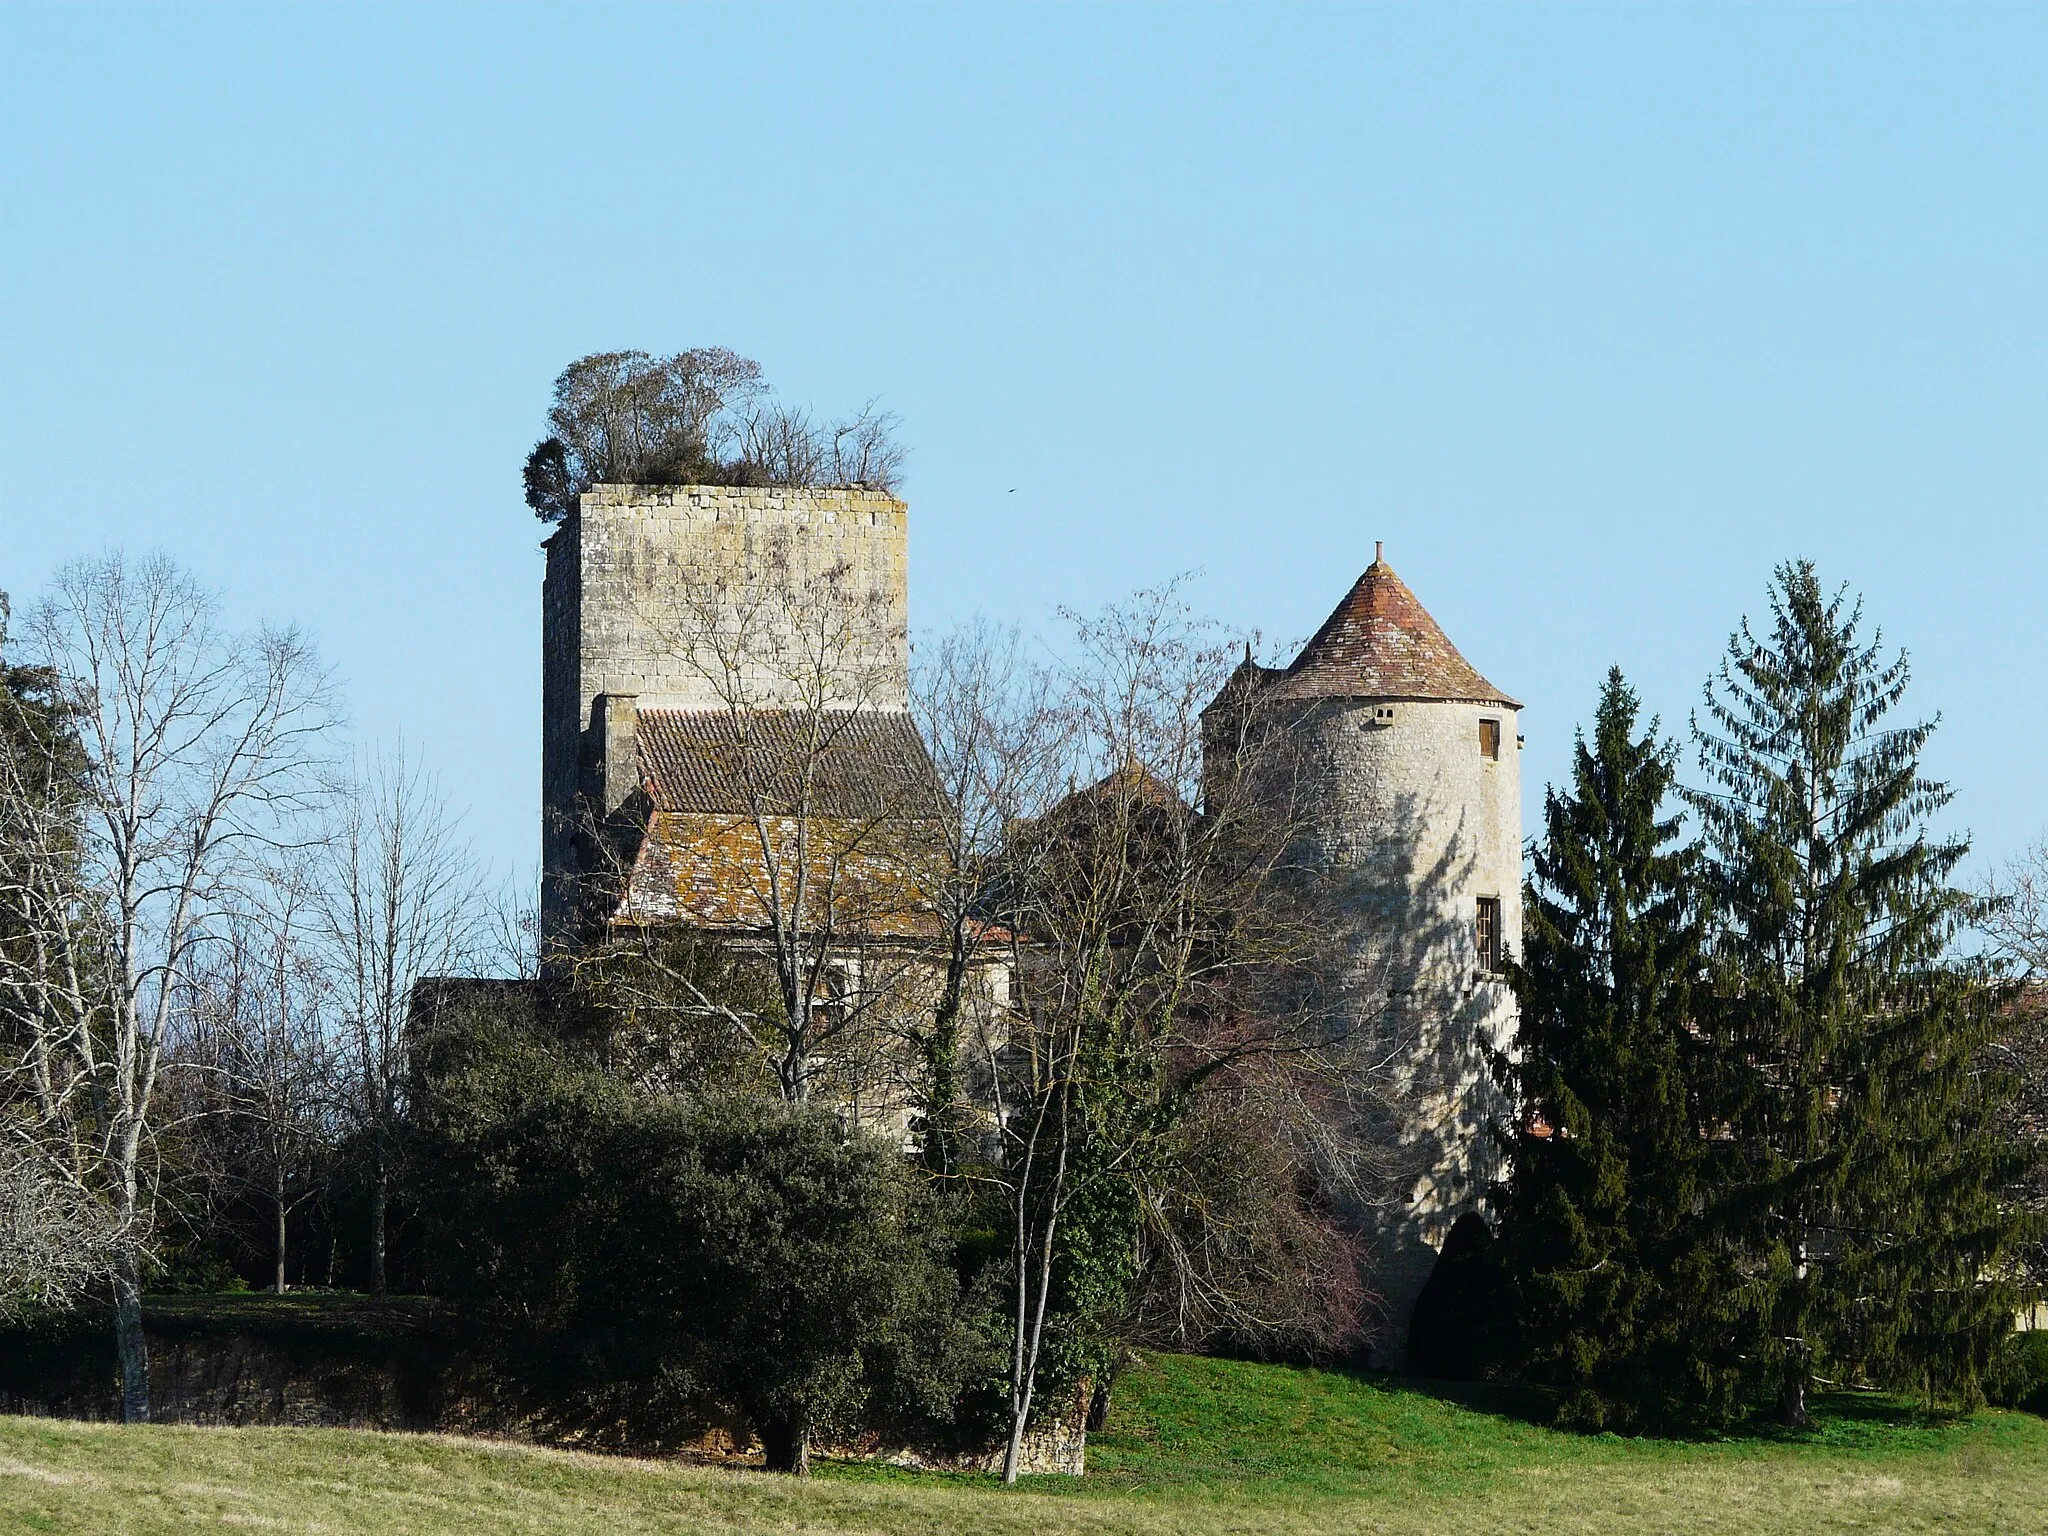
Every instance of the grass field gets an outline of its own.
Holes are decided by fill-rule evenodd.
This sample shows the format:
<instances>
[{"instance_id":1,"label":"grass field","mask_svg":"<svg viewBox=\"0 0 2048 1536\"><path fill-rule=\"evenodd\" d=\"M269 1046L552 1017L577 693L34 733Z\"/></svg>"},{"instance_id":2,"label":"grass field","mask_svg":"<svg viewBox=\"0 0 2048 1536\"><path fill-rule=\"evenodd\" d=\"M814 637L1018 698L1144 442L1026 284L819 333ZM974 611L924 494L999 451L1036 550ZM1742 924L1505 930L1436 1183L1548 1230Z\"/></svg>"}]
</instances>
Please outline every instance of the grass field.
<instances>
[{"instance_id":1,"label":"grass field","mask_svg":"<svg viewBox=\"0 0 2048 1536\"><path fill-rule=\"evenodd\" d=\"M806 1533L1245 1532L1828 1532L1849 1530L2048 1533L2048 1420L1992 1411L1962 1422L1926 1417L1898 1404L1827 1402L1820 1427L1809 1436L1698 1443L1574 1436L1539 1428L1479 1396L1452 1397L1342 1374L1162 1356L1122 1382L1109 1432L1092 1439L1086 1480L1039 1479L1007 1492L986 1479L828 1465L812 1482L449 1439L330 1431L139 1428L0 1418L0 1529L85 1535L230 1529L438 1536L442 1533L802 1532Z\"/></svg>"}]
</instances>

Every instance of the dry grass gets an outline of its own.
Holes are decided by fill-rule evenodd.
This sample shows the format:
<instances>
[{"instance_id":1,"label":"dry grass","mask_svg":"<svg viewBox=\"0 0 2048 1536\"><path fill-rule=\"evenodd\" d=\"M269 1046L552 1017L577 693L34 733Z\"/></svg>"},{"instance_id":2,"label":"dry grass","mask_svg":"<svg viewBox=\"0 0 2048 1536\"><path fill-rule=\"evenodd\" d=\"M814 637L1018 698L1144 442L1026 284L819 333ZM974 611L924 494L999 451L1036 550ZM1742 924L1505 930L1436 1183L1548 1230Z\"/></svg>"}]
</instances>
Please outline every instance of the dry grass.
<instances>
[{"instance_id":1,"label":"dry grass","mask_svg":"<svg viewBox=\"0 0 2048 1536\"><path fill-rule=\"evenodd\" d=\"M443 1438L314 1431L122 1427L0 1418L0 1528L74 1535L235 1529L410 1536L676 1532L1082 1533L1593 1532L2048 1532L2048 1424L2023 1414L1987 1414L1956 1424L1896 1411L1839 1415L1812 1438L1695 1444L1560 1435L1479 1406L1330 1373L1166 1359L1128 1384L1086 1484L1048 1479L1009 1493L984 1480L838 1468L804 1485L775 1477Z\"/></svg>"}]
</instances>

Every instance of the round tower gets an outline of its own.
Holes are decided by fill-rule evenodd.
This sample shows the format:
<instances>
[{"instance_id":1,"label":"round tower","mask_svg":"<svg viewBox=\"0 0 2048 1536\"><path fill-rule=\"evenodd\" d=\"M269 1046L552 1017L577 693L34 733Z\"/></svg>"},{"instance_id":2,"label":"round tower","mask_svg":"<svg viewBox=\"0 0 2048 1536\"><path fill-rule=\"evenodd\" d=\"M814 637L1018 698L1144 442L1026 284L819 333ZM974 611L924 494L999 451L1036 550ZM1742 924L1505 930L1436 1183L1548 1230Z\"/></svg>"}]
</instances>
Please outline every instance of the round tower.
<instances>
[{"instance_id":1,"label":"round tower","mask_svg":"<svg viewBox=\"0 0 2048 1536\"><path fill-rule=\"evenodd\" d=\"M1287 786L1301 864L1325 885L1338 911L1340 936L1325 983L1333 1030L1355 1046L1373 1122L1369 1129L1392 1170L1385 1197L1358 1215L1373 1244L1371 1281L1384 1308L1373 1363L1400 1368L1405 1362L1409 1318L1454 1221L1476 1208L1493 1173L1487 1127L1500 1105L1484 1052L1511 1044L1516 1012L1501 963L1520 948L1522 859L1517 702L1487 681L1461 654L1384 559L1378 556L1288 668L1268 669L1247 661L1231 685L1249 691L1259 717L1289 740Z\"/></svg>"}]
</instances>

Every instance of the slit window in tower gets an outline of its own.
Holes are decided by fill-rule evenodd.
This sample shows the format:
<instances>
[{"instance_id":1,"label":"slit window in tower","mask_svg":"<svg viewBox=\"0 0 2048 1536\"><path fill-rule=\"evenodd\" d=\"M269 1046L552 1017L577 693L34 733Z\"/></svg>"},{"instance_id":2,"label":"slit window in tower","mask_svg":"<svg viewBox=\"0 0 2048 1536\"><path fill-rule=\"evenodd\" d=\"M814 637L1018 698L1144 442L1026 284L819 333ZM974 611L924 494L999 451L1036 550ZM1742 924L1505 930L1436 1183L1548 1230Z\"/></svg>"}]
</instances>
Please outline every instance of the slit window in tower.
<instances>
[{"instance_id":1,"label":"slit window in tower","mask_svg":"<svg viewBox=\"0 0 2048 1536\"><path fill-rule=\"evenodd\" d=\"M1498 760L1500 753L1501 729L1499 719L1482 719L1479 723L1480 750L1483 758L1490 760Z\"/></svg>"},{"instance_id":2,"label":"slit window in tower","mask_svg":"<svg viewBox=\"0 0 2048 1536\"><path fill-rule=\"evenodd\" d=\"M1477 900L1476 923L1476 945L1480 972L1488 974L1497 973L1501 967L1501 908L1499 899L1494 897L1482 897Z\"/></svg>"}]
</instances>

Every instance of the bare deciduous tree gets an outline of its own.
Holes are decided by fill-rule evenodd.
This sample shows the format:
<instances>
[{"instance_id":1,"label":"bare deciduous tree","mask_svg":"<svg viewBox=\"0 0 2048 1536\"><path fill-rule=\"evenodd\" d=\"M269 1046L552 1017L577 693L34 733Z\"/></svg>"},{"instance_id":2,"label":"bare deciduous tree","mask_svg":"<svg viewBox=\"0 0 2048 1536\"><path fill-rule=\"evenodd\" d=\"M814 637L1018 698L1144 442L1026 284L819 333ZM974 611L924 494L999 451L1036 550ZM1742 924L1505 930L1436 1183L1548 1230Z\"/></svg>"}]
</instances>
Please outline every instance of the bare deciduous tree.
<instances>
[{"instance_id":1,"label":"bare deciduous tree","mask_svg":"<svg viewBox=\"0 0 2048 1536\"><path fill-rule=\"evenodd\" d=\"M334 711L327 680L304 637L289 629L234 635L221 628L214 598L164 557L131 562L116 554L64 567L26 626L29 645L64 690L82 749L74 809L24 829L40 889L31 899L39 937L11 959L8 992L20 1023L33 1037L30 1069L40 1120L69 1147L82 1184L104 1192L118 1231L112 1265L124 1418L148 1417L148 1363L139 1310L151 1215L154 1114L166 1044L188 982L250 876L250 853L305 807Z\"/></svg>"},{"instance_id":2,"label":"bare deciduous tree","mask_svg":"<svg viewBox=\"0 0 2048 1536\"><path fill-rule=\"evenodd\" d=\"M1128 1305L1147 1261L1162 1267L1207 1328L1234 1324L1251 1331L1285 1320L1264 1315L1246 1287L1222 1284L1223 1212L1183 1177L1201 1172L1187 1135L1205 1113L1260 1106L1269 1143L1291 1130L1295 1173L1308 1164L1325 1187L1361 1185L1372 1161L1343 1131L1359 1121L1352 1101L1384 1089L1337 1031L1319 986L1338 938L1326 892L1295 860L1303 829L1291 797L1291 741L1269 721L1202 718L1232 673L1231 649L1168 588L1074 621L1074 641L1059 693L1076 790L1008 838L1004 926L1028 937L1019 968L1022 999L1012 1071L1002 1075L1014 1269L1006 1481L1016 1477L1046 1349L1056 1267L1065 1262L1069 1290ZM1076 1203L1123 1210L1085 1253L1062 1236ZM1330 1243L1293 1243L1297 1262L1331 1258Z\"/></svg>"},{"instance_id":3,"label":"bare deciduous tree","mask_svg":"<svg viewBox=\"0 0 2048 1536\"><path fill-rule=\"evenodd\" d=\"M30 1312L63 1307L111 1270L119 1247L119 1229L111 1207L77 1182L72 1167L47 1155L22 1125L7 1128L15 1134L0 1142L0 1325L14 1323Z\"/></svg>"},{"instance_id":4,"label":"bare deciduous tree","mask_svg":"<svg viewBox=\"0 0 2048 1536\"><path fill-rule=\"evenodd\" d=\"M2018 985L1993 1050L1999 1064L2016 1075L2020 1086L2009 1112L2012 1135L2037 1144L2048 1138L2048 837L2030 846L1984 883L1981 922L1994 956L2005 963ZM2037 1159L2028 1196L2035 1204L2048 1207L2048 1178Z\"/></svg>"},{"instance_id":5,"label":"bare deciduous tree","mask_svg":"<svg viewBox=\"0 0 2048 1536\"><path fill-rule=\"evenodd\" d=\"M901 636L885 597L864 588L844 561L806 569L785 538L771 540L758 556L763 568L738 586L684 583L671 597L678 618L653 621L716 701L703 727L676 747L721 788L724 809L708 815L719 878L739 901L731 939L771 971L776 1006L752 1011L705 989L687 968L666 975L692 1006L723 1019L773 1073L782 1097L793 1103L808 1100L822 1072L859 1107L876 1074L892 1070L891 1041L900 1035L908 994L921 984L929 901L917 884L914 845L934 835L939 800L922 752L876 734L905 719L901 707ZM680 913L637 908L630 887L617 934L650 940ZM647 943L644 958L659 963L659 945Z\"/></svg>"},{"instance_id":6,"label":"bare deciduous tree","mask_svg":"<svg viewBox=\"0 0 2048 1536\"><path fill-rule=\"evenodd\" d=\"M914 875L937 918L931 962L937 980L930 1022L912 1039L923 1069L919 1091L923 1157L929 1170L942 1178L958 1171L972 1096L987 1100L995 1090L993 1061L1007 1039L1007 1007L995 1009L996 999L970 997L976 973L997 960L1008 974L1017 966L1017 936L995 921L1013 849L1011 830L1049 807L1069 765L1070 718L1053 704L1053 675L1027 656L1020 632L976 622L943 636L918 658L912 674L911 708L933 758L941 811ZM962 1044L973 1046L977 1061L962 1063ZM970 1018L969 1003L982 1005Z\"/></svg>"},{"instance_id":7,"label":"bare deciduous tree","mask_svg":"<svg viewBox=\"0 0 2048 1536\"><path fill-rule=\"evenodd\" d=\"M661 358L637 351L600 352L574 361L556 378L548 420L550 435L534 447L524 469L526 499L540 517L553 523L571 514L581 493L597 483L851 485L890 489L900 477L905 452L895 435L896 418L871 401L846 421L822 426L805 411L774 401L757 363L723 348L697 348Z\"/></svg>"},{"instance_id":8,"label":"bare deciduous tree","mask_svg":"<svg viewBox=\"0 0 2048 1536\"><path fill-rule=\"evenodd\" d=\"M409 1011L414 985L424 977L469 974L492 957L495 916L482 874L435 780L400 750L369 759L338 800L339 812L314 865L316 925L330 971L337 1081L344 1115L364 1140L371 1159L369 1258L371 1291L381 1296L387 1288L389 1196L405 1103Z\"/></svg>"},{"instance_id":9,"label":"bare deciduous tree","mask_svg":"<svg viewBox=\"0 0 2048 1536\"><path fill-rule=\"evenodd\" d=\"M274 862L266 878L251 885L243 909L232 914L193 978L180 1064L194 1077L194 1103L210 1123L195 1133L218 1150L216 1176L269 1206L275 1293L287 1290L287 1228L293 1211L317 1192L310 1169L331 1139L334 1118L328 1024L335 979L317 945L317 896L308 859L294 855Z\"/></svg>"}]
</instances>

